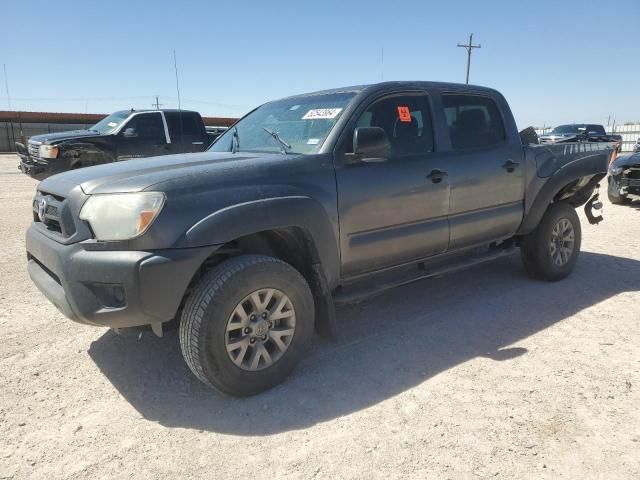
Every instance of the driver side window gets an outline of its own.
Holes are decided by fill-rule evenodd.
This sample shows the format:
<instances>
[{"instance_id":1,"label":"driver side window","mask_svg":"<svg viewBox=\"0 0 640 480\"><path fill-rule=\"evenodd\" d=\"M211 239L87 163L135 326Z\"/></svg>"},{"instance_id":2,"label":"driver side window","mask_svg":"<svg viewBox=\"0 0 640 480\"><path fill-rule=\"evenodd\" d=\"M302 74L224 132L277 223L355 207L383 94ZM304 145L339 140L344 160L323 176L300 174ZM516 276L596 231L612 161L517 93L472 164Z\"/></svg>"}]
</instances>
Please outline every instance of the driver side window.
<instances>
[{"instance_id":1,"label":"driver side window","mask_svg":"<svg viewBox=\"0 0 640 480\"><path fill-rule=\"evenodd\" d=\"M384 130L391 145L391 158L426 154L434 151L434 144L432 118L427 97L426 95L397 95L383 98L374 102L361 114L356 123L355 127L379 127ZM353 149L352 141L353 133L346 140L345 153L352 153Z\"/></svg>"},{"instance_id":2,"label":"driver side window","mask_svg":"<svg viewBox=\"0 0 640 480\"><path fill-rule=\"evenodd\" d=\"M123 132L132 128L138 139L160 143L166 143L166 139L163 122L160 113L151 113L147 114L142 114L134 116L123 129Z\"/></svg>"}]
</instances>

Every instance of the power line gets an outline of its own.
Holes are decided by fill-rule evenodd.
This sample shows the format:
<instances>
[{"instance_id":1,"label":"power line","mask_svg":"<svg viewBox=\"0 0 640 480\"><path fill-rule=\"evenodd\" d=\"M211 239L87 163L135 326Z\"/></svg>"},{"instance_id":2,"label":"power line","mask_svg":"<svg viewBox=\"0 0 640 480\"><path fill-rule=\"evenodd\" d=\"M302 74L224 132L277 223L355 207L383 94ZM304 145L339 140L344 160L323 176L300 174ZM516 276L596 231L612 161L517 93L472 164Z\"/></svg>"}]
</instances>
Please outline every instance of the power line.
<instances>
[{"instance_id":1,"label":"power line","mask_svg":"<svg viewBox=\"0 0 640 480\"><path fill-rule=\"evenodd\" d=\"M465 48L467 51L467 61L466 80L466 84L469 84L469 79L471 59L472 50L475 48L481 48L481 44L475 45L472 43L473 37L473 33L471 33L469 39L469 44L463 44L457 43L457 47Z\"/></svg>"}]
</instances>

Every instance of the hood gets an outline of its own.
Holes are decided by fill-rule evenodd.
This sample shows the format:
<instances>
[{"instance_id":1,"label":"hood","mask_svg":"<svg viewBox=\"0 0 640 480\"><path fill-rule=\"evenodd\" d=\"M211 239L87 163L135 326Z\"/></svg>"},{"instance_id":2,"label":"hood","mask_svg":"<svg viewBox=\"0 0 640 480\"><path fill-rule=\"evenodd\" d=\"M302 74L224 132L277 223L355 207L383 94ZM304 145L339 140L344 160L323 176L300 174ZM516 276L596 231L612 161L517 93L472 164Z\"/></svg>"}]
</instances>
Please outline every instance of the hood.
<instances>
[{"instance_id":1,"label":"hood","mask_svg":"<svg viewBox=\"0 0 640 480\"><path fill-rule=\"evenodd\" d=\"M73 131L70 131L37 135L30 137L29 142L38 143L54 144L58 143L62 141L80 138L101 136L101 135L98 131L84 130L77 130Z\"/></svg>"},{"instance_id":2,"label":"hood","mask_svg":"<svg viewBox=\"0 0 640 480\"><path fill-rule=\"evenodd\" d=\"M616 160L610 165L613 167L621 167L636 166L640 167L640 152L630 154L622 155L616 158Z\"/></svg>"},{"instance_id":3,"label":"hood","mask_svg":"<svg viewBox=\"0 0 640 480\"><path fill-rule=\"evenodd\" d=\"M256 167L267 167L274 162L281 162L284 156L280 154L258 153L242 153L238 154L211 152L180 154L131 160L68 171L48 178L41 182L37 189L62 196L79 185L85 194L124 193L143 191L161 183L170 181L175 182L188 177L191 184L198 182L211 182L237 178L235 173L250 170L257 174L264 169ZM287 155L285 159L294 159L298 155Z\"/></svg>"}]
</instances>

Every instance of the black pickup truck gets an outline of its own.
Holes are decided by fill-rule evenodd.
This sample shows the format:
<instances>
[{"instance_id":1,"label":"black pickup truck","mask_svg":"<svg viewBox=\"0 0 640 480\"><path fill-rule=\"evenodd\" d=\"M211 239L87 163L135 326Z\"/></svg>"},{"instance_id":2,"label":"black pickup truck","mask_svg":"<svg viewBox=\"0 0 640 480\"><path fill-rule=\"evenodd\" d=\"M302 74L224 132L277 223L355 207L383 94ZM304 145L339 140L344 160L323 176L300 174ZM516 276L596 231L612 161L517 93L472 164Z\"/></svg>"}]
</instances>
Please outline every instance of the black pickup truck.
<instances>
[{"instance_id":1,"label":"black pickup truck","mask_svg":"<svg viewBox=\"0 0 640 480\"><path fill-rule=\"evenodd\" d=\"M425 82L388 82L296 96L268 103L250 112L203 153L124 162L64 173L40 182L33 203L33 222L27 232L28 272L39 289L70 319L86 324L116 328L148 325L160 336L167 321L179 322L179 337L185 360L198 379L224 392L237 395L255 394L284 380L303 355L314 330L329 337L336 335L334 303L359 300L381 290L507 254L519 247L526 272L535 279L554 281L569 275L577 261L581 243L581 227L575 209L583 204L590 222L598 222L597 183L606 176L611 150L600 144L523 145L507 102L498 91L475 86Z\"/></svg>"},{"instance_id":2,"label":"black pickup truck","mask_svg":"<svg viewBox=\"0 0 640 480\"><path fill-rule=\"evenodd\" d=\"M539 136L539 143L544 144L575 142L597 142L612 143L617 151L621 151L622 141L622 136L615 134L607 134L603 125L597 124L568 124L555 127L550 133Z\"/></svg>"},{"instance_id":3,"label":"black pickup truck","mask_svg":"<svg viewBox=\"0 0 640 480\"><path fill-rule=\"evenodd\" d=\"M16 142L20 163L18 168L25 173L39 180L64 171L117 161L176 153L203 152L211 143L200 114L196 112L180 110L128 110L116 112L108 116L89 129L39 135L30 138L26 147L21 143Z\"/></svg>"}]
</instances>

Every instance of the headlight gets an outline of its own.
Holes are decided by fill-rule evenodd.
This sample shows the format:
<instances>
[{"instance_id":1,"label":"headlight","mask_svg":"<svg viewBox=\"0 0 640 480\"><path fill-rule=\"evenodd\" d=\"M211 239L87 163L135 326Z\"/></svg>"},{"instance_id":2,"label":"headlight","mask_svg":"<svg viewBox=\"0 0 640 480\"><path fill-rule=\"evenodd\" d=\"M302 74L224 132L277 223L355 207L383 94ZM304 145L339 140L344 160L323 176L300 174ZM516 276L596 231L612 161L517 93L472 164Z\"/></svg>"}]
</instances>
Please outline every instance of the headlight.
<instances>
[{"instance_id":1,"label":"headlight","mask_svg":"<svg viewBox=\"0 0 640 480\"><path fill-rule=\"evenodd\" d=\"M39 154L40 158L45 158L49 159L56 158L58 155L58 148L57 146L49 145L43 145L45 144L39 146Z\"/></svg>"},{"instance_id":2,"label":"headlight","mask_svg":"<svg viewBox=\"0 0 640 480\"><path fill-rule=\"evenodd\" d=\"M623 169L622 167L612 166L609 169L609 174L615 176L619 175L622 173Z\"/></svg>"},{"instance_id":3,"label":"headlight","mask_svg":"<svg viewBox=\"0 0 640 480\"><path fill-rule=\"evenodd\" d=\"M160 192L142 192L138 193L93 195L86 201L81 210L79 217L84 220L88 221L97 240L112 241L130 239L141 235L148 229L160 212L165 202L165 194Z\"/></svg>"}]
</instances>

